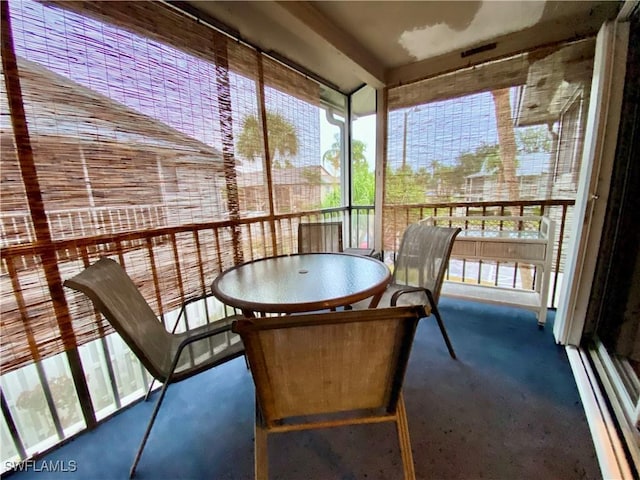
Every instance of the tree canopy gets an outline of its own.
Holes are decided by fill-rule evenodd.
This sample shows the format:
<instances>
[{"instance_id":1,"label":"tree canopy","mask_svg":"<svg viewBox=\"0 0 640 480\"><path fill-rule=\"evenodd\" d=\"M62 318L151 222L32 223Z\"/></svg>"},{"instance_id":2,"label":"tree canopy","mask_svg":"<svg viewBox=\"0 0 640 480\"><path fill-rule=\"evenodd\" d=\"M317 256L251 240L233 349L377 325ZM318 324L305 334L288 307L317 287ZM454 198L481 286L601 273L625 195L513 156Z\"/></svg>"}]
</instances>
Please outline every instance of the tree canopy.
<instances>
[{"instance_id":1,"label":"tree canopy","mask_svg":"<svg viewBox=\"0 0 640 480\"><path fill-rule=\"evenodd\" d=\"M367 145L360 140L354 139L352 142L352 151L351 155L352 165L352 183L353 205L373 205L375 194L375 178L374 173L369 170L369 165L365 154ZM322 160L325 165L330 165L335 172L339 172L341 168L341 152L340 133L334 135L334 142L329 149L323 155ZM341 197L339 187L336 187L326 198L323 207L339 206Z\"/></svg>"},{"instance_id":2,"label":"tree canopy","mask_svg":"<svg viewBox=\"0 0 640 480\"><path fill-rule=\"evenodd\" d=\"M479 145L472 151L462 152L452 163L446 163L436 158L429 159L420 166L409 163L403 166L394 167L388 166L385 175L385 201L392 204L402 204L423 203L427 200L445 202L459 200L464 194L466 177L481 172L497 175L498 186L507 190L509 198L516 199L518 194L516 175L520 155L541 152L550 152L552 148L552 138L546 125L526 127L514 129L510 115L511 109L505 91L498 91L493 95L500 136L510 147L502 146L498 143L491 144L485 143ZM373 205L375 193L375 175L370 170L365 156L366 143L354 139L352 147L352 192L354 205ZM336 134L334 143L322 156L323 165L339 173L341 166L340 136ZM324 207L338 206L340 202L340 192L337 187L325 200Z\"/></svg>"},{"instance_id":3,"label":"tree canopy","mask_svg":"<svg viewBox=\"0 0 640 480\"><path fill-rule=\"evenodd\" d=\"M525 153L550 152L552 145L551 135L550 134L547 126L543 125L538 125L530 127L522 128L516 130L516 136L518 151Z\"/></svg>"},{"instance_id":4,"label":"tree canopy","mask_svg":"<svg viewBox=\"0 0 640 480\"><path fill-rule=\"evenodd\" d=\"M298 151L298 138L295 126L281 115L273 112L267 112L267 136L269 147L270 158L274 166L280 165L280 158L284 158L284 164L290 166L291 164L289 157L297 155ZM256 115L249 115L244 118L241 132L238 140L237 149L239 155L251 161L262 158L264 150L263 133L262 124ZM275 158L277 153L279 158Z\"/></svg>"}]
</instances>

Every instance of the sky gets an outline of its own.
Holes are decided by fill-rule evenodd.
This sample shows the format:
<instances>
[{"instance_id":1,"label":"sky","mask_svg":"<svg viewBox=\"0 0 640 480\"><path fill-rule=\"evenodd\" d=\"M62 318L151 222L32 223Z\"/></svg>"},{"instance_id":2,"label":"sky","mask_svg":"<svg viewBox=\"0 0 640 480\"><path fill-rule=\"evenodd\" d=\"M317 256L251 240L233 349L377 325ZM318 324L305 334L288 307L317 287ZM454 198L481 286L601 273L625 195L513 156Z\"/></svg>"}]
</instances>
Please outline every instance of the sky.
<instances>
[{"instance_id":1,"label":"sky","mask_svg":"<svg viewBox=\"0 0 640 480\"><path fill-rule=\"evenodd\" d=\"M406 158L408 163L414 166L430 167L432 161L452 165L461 153L472 152L483 144L494 144L498 142L493 100L490 93L482 93L405 109L394 111L389 114L388 149L388 162L396 168L402 161L404 147L404 130L406 126ZM359 118L353 123L352 132L353 138L364 142L367 146L365 154L372 170L375 164L376 128L374 115ZM333 142L334 129L322 128L321 122L321 152L328 150Z\"/></svg>"},{"instance_id":2,"label":"sky","mask_svg":"<svg viewBox=\"0 0 640 480\"><path fill-rule=\"evenodd\" d=\"M357 118L352 124L352 136L354 140L359 140L365 143L366 146L365 155L371 171L375 169L376 143L376 115L369 115ZM320 147L322 154L330 149L335 140L334 134L338 132L338 128L327 123L324 119L325 116L324 111L320 110Z\"/></svg>"},{"instance_id":3,"label":"sky","mask_svg":"<svg viewBox=\"0 0 640 480\"><path fill-rule=\"evenodd\" d=\"M486 92L443 101L439 101L407 109L392 111L389 116L388 133L390 140L388 147L388 163L395 167L401 164L405 148L404 131L406 127L406 161L411 165L429 167L433 161L450 165L463 153L472 152L483 144L494 144L498 143L493 100L490 93Z\"/></svg>"}]
</instances>

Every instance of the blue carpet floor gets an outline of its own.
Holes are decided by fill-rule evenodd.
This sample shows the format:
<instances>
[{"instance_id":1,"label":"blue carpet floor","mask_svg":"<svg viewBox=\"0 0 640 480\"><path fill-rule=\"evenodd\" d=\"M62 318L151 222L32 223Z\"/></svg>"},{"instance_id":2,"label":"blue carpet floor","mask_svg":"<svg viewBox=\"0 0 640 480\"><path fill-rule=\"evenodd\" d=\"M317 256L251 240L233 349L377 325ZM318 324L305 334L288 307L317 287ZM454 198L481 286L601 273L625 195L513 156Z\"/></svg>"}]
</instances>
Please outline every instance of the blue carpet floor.
<instances>
[{"instance_id":1,"label":"blue carpet floor","mask_svg":"<svg viewBox=\"0 0 640 480\"><path fill-rule=\"evenodd\" d=\"M417 478L422 479L572 480L601 478L588 426L564 349L553 342L553 311L544 330L538 330L534 313L515 308L491 306L442 298L439 305L459 360L450 359L436 323L430 318L420 322L409 364L404 389ZM253 475L253 432L254 402L253 383L241 357L208 372L170 387L138 468L136 479L251 479ZM269 442L270 479L305 480L402 479L402 468L394 425L378 424L271 435ZM142 401L38 460L36 467L44 461L69 465L72 460L78 468L74 473L14 472L9 476L13 480L60 478L125 480L154 403Z\"/></svg>"}]
</instances>

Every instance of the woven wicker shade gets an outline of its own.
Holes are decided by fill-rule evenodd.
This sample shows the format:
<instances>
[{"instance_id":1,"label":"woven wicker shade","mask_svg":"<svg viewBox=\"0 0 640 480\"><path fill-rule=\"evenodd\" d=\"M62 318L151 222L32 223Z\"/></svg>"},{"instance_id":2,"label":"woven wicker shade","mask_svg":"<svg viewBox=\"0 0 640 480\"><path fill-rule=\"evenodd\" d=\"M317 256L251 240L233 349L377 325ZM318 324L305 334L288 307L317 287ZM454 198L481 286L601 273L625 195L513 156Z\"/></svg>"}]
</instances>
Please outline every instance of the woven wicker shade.
<instances>
[{"instance_id":1,"label":"woven wicker shade","mask_svg":"<svg viewBox=\"0 0 640 480\"><path fill-rule=\"evenodd\" d=\"M543 48L420 81L387 89L387 129L383 212L384 250L396 250L405 225L434 214L434 210L417 209L398 218L394 205L434 205L452 202L468 202L477 214L523 214L519 210L509 209L502 212L482 212L480 202L513 201L575 198L591 81L595 39L586 40Z\"/></svg>"},{"instance_id":2,"label":"woven wicker shade","mask_svg":"<svg viewBox=\"0 0 640 480\"><path fill-rule=\"evenodd\" d=\"M2 181L0 193L2 220L2 370L8 371L100 337L111 331L82 297L62 289L61 282L105 254L122 264L161 318L187 298L208 292L209 284L219 272L252 256L243 243L243 218L293 210L290 197L276 187L283 179L290 183L299 178L321 180L318 130L319 86L303 76L166 5L152 2L24 2L3 6L11 13L3 22L2 131ZM275 147L274 159L269 158L267 129L279 128L278 118L295 128L297 148ZM276 252L274 227L263 233L266 251ZM256 118L256 131L243 137L247 118ZM215 230L207 226L220 221Z\"/></svg>"}]
</instances>

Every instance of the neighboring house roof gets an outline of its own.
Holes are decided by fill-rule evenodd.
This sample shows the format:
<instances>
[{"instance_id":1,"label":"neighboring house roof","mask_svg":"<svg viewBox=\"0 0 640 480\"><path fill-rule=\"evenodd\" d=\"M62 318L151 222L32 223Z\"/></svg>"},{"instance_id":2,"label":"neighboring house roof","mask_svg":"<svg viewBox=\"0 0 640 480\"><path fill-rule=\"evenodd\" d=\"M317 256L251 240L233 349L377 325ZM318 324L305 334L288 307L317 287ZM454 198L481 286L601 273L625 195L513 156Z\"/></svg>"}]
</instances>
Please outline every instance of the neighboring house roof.
<instances>
[{"instance_id":1,"label":"neighboring house roof","mask_svg":"<svg viewBox=\"0 0 640 480\"><path fill-rule=\"evenodd\" d=\"M518 163L516 171L516 177L527 176L538 176L549 172L549 163L552 155L548 152L532 152L534 153L518 154L517 159ZM479 172L467 176L464 178L475 178L496 176L496 173L494 169L489 169L485 161Z\"/></svg>"},{"instance_id":2,"label":"neighboring house roof","mask_svg":"<svg viewBox=\"0 0 640 480\"><path fill-rule=\"evenodd\" d=\"M222 155L218 150L165 124L79 84L64 76L57 74L38 64L18 57L22 93L29 125L30 134L34 137L52 137L71 138L76 143L92 143L110 141L128 146L142 146L149 149L158 148L171 151L182 158L186 155L193 161L204 161L211 162L212 156L218 161L222 162ZM3 114L1 126L3 131L10 131L9 118ZM2 103L6 102L6 90L2 84ZM3 104L3 110L8 112L8 106Z\"/></svg>"},{"instance_id":3,"label":"neighboring house roof","mask_svg":"<svg viewBox=\"0 0 640 480\"><path fill-rule=\"evenodd\" d=\"M332 175L321 165L314 165L316 166L293 167L278 169L274 169L274 173L272 177L273 186L284 185L313 184L316 182L310 181L310 175L320 175L320 184L332 184L338 182L338 178ZM239 172L237 178L239 187L265 186L266 178L264 170L257 170L248 172Z\"/></svg>"}]
</instances>

